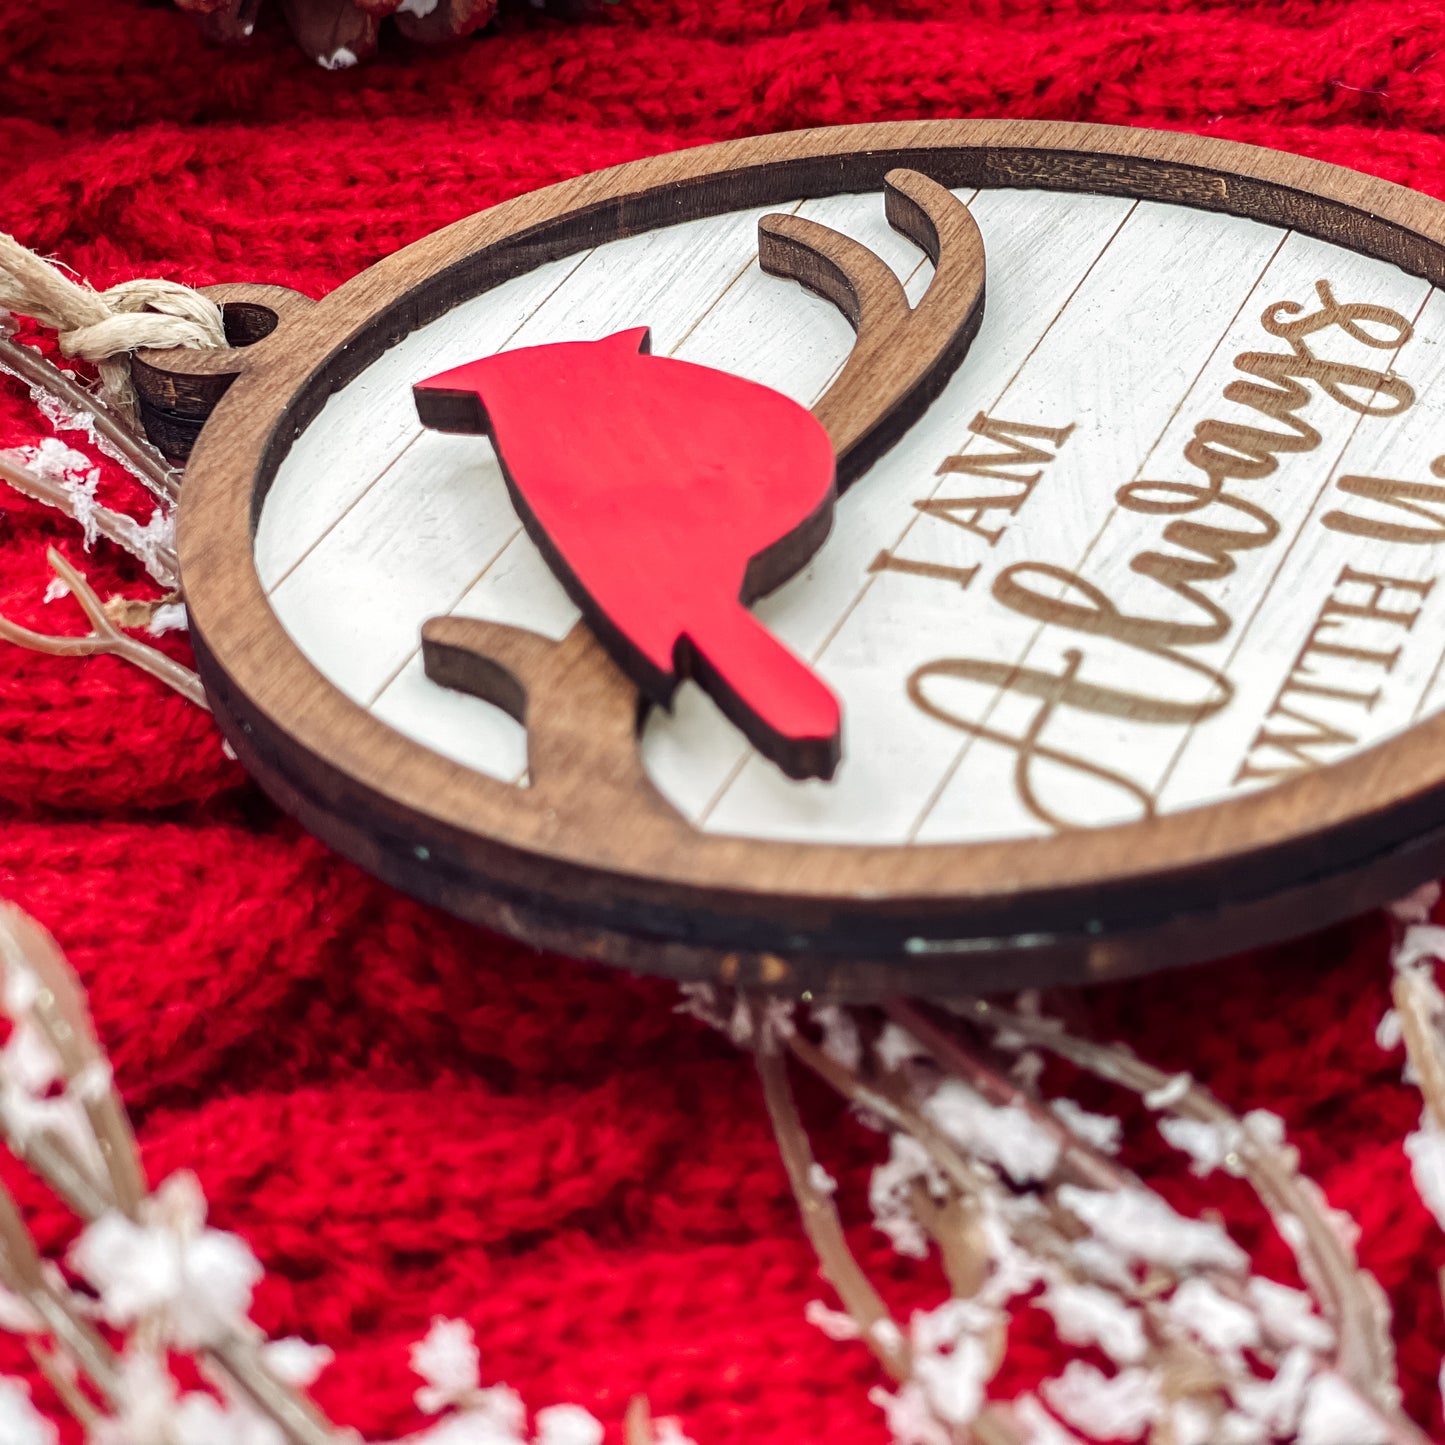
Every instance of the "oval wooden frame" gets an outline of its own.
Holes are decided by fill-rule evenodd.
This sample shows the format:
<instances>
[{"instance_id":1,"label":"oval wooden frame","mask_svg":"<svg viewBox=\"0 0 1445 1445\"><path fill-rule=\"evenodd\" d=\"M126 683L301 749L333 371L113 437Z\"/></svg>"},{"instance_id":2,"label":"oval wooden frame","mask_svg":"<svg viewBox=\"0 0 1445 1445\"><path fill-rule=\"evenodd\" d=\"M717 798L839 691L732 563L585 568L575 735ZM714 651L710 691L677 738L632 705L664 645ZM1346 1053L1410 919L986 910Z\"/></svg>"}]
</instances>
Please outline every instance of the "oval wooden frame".
<instances>
[{"instance_id":1,"label":"oval wooden frame","mask_svg":"<svg viewBox=\"0 0 1445 1445\"><path fill-rule=\"evenodd\" d=\"M879 189L890 168L913 167L950 187L1035 187L1158 200L1249 217L1328 240L1445 285L1445 204L1373 177L1285 154L1188 135L1052 122L926 121L808 131L744 140L644 160L555 185L457 222L373 266L252 349L194 449L181 500L179 553L197 660L219 723L243 762L280 804L336 849L392 884L461 916L540 944L652 971L766 988L856 995L908 990L935 994L1107 977L1200 959L1314 928L1397 895L1445 868L1445 715L1437 715L1347 760L1250 795L1137 823L1031 840L889 847L797 844L721 837L694 830L570 826L527 803L520 790L467 769L401 736L345 697L300 653L265 600L251 543L265 492L288 448L329 397L404 335L511 276L579 249L683 220L800 198ZM605 804L608 779L591 780Z\"/></svg>"}]
</instances>

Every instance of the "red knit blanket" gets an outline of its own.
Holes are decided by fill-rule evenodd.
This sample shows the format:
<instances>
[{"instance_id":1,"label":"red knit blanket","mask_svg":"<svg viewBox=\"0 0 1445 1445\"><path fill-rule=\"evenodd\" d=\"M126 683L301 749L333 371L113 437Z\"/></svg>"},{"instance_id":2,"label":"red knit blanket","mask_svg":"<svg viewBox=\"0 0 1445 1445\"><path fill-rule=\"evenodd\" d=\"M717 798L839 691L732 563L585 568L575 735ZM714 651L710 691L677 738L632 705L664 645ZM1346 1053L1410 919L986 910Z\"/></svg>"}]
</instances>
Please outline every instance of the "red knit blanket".
<instances>
[{"instance_id":1,"label":"red knit blanket","mask_svg":"<svg viewBox=\"0 0 1445 1445\"><path fill-rule=\"evenodd\" d=\"M338 1352L315 1393L335 1419L388 1439L418 1424L406 1351L438 1313L474 1324L487 1380L507 1381L534 1406L575 1400L616 1430L629 1396L643 1391L702 1445L880 1444L886 1431L866 1392L880 1377L861 1345L834 1343L803 1320L808 1301L828 1297L800 1227L748 1059L674 1009L672 987L527 950L453 922L369 880L281 818L225 755L208 716L118 662L53 659L0 646L0 889L50 926L82 973L154 1178L194 1166L219 1227L242 1233L269 1269L255 1315L272 1334L305 1334ZM16 0L0 7L0 226L101 286L136 276L277 282L317 296L424 232L534 186L671 147L784 128L920 116L1040 116L1176 128L1279 146L1445 195L1445 4L1419 0L626 0L579 24L525 14L444 53L391 45L368 67L326 74L295 53L277 19L242 53L207 51L184 15L146 0ZM1400 1141L1419 1119L1419 1097L1374 1040L1389 990L1384 924L1369 918L1279 950L1092 994L1081 1002L1094 1027L1171 1070L1190 1070L1234 1107L1282 1114L1307 1170L1362 1227L1361 1257L1390 1293L1409 1409L1439 1434L1436 1376L1445 1336L1436 1274L1445 1246L1412 1188ZM137 567L103 544L88 555L63 519L0 491L0 611L33 627L81 630L71 602L42 603L52 541L107 591L147 592ZM862 1202L879 1143L828 1096L802 1091L818 1151L839 1178L854 1249L902 1303L939 1297L936 1278L894 1255ZM1217 1207L1263 1270L1290 1278L1290 1257L1242 1186L1194 1180L1181 1159L1146 1147L1132 1158L1176 1204ZM20 386L0 384L0 447L23 446L51 433ZM68 1217L20 1169L2 1168L51 1248L68 1238ZM1024 1317L1004 1384L1057 1365L1047 1326ZM23 1372L23 1350L0 1335L0 1371Z\"/></svg>"}]
</instances>

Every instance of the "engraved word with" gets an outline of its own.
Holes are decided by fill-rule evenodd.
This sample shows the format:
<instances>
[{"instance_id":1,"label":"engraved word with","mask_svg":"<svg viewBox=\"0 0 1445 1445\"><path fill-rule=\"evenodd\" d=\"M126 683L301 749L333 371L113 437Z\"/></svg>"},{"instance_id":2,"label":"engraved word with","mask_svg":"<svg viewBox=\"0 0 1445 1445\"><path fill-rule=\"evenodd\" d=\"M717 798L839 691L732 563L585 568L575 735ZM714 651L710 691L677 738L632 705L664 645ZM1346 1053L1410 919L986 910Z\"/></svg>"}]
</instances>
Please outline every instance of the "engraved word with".
<instances>
[{"instance_id":1,"label":"engraved word with","mask_svg":"<svg viewBox=\"0 0 1445 1445\"><path fill-rule=\"evenodd\" d=\"M1374 676L1391 674L1401 657L1401 646L1379 647L1393 632L1412 630L1437 579L1410 580L1363 572L1346 565L1313 623L1233 781L1277 780L1319 766L1326 760L1311 750L1354 747L1359 735L1318 716L1319 702L1336 703L1370 713L1382 697L1382 687L1359 685Z\"/></svg>"}]
</instances>

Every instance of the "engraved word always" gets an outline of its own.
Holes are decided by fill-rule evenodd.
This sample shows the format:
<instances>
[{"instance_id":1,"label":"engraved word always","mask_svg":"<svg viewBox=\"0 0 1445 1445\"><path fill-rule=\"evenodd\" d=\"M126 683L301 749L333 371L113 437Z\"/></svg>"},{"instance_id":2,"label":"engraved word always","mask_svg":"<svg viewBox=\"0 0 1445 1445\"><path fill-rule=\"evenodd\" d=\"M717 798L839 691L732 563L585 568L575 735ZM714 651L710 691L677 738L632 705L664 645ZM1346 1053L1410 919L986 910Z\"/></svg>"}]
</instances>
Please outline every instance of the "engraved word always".
<instances>
[{"instance_id":1,"label":"engraved word always","mask_svg":"<svg viewBox=\"0 0 1445 1445\"><path fill-rule=\"evenodd\" d=\"M1088 714L1157 727L1189 728L1224 709L1236 692L1226 671L1189 651L1222 642L1235 628L1235 618L1212 590L1236 571L1240 555L1270 547L1280 537L1280 521L1250 493L1250 486L1274 474L1282 457L1317 449L1322 435L1305 412L1317 396L1364 417L1393 417L1414 404L1414 390L1389 370L1320 356L1315 348L1330 332L1382 352L1395 352L1413 333L1407 318L1386 306L1338 301L1327 281L1319 281L1316 310L1286 300L1267 307L1260 320L1265 333L1284 344L1279 350L1243 352L1233 361L1238 377L1223 388L1223 398L1251 410L1259 421L1202 420L1183 450L1183 459L1198 475L1187 480L1137 479L1120 487L1114 499L1123 510L1161 519L1159 543L1133 555L1128 567L1172 594L1168 608L1128 611L1078 572L1036 561L1004 567L991 586L992 599L1011 612L1076 636L1057 669L967 657L945 657L917 668L908 681L908 696L929 716L1014 753L1013 782L1019 799L1033 817L1055 830L1082 825L1048 789L1072 774L1115 796L1110 815L1147 818L1157 811L1157 790L1127 773L1117 760L1086 757L1050 735L1056 723L1066 731L1071 715ZM1031 700L1032 714L1021 728L998 727L963 715L941 700L938 684L945 679L983 684ZM1090 677L1091 649L1104 641L1137 653L1148 684L1107 685Z\"/></svg>"}]
</instances>

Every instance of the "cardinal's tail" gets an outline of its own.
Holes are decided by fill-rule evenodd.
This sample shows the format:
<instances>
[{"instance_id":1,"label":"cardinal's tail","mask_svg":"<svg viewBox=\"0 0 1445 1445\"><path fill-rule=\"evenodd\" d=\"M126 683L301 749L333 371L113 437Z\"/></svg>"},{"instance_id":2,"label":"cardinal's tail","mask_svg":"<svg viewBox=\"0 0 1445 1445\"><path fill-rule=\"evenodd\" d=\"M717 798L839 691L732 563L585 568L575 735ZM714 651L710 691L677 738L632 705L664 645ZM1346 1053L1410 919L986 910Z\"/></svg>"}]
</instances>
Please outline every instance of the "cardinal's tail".
<instances>
[{"instance_id":1,"label":"cardinal's tail","mask_svg":"<svg viewBox=\"0 0 1445 1445\"><path fill-rule=\"evenodd\" d=\"M685 639L687 670L758 749L790 776L832 778L841 752L839 703L825 683L741 604L726 607L688 627Z\"/></svg>"}]
</instances>

